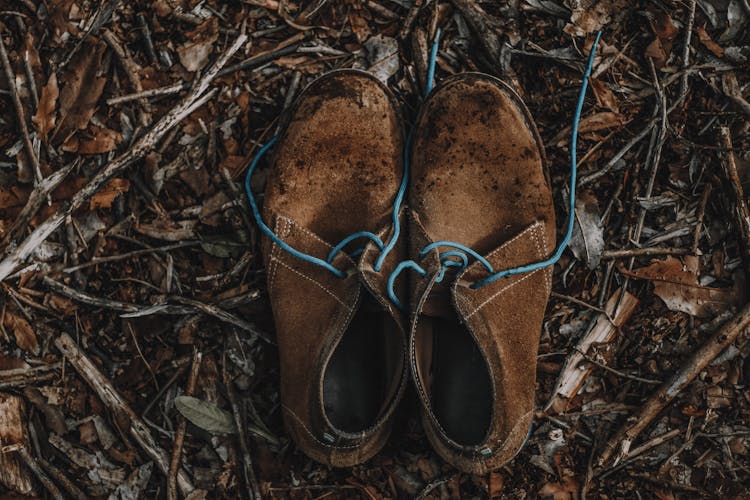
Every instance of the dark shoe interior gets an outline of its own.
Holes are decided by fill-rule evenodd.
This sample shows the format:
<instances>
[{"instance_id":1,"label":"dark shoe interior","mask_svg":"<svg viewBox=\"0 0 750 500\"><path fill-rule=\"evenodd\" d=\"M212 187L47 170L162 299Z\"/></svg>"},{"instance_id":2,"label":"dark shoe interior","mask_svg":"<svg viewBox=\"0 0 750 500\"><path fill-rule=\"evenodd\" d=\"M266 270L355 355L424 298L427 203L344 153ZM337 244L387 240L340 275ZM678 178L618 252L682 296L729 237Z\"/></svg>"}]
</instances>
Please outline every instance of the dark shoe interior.
<instances>
[{"instance_id":1,"label":"dark shoe interior","mask_svg":"<svg viewBox=\"0 0 750 500\"><path fill-rule=\"evenodd\" d=\"M449 438L461 445L471 446L480 444L486 436L491 423L493 397L489 371L486 362L469 330L455 316L449 319L441 318L431 318L433 342L431 397L434 414Z\"/></svg>"},{"instance_id":2,"label":"dark shoe interior","mask_svg":"<svg viewBox=\"0 0 750 500\"><path fill-rule=\"evenodd\" d=\"M342 431L351 433L360 432L374 425L384 407L386 402L393 394L400 379L400 372L402 368L402 350L394 321L370 295L366 294L360 307L331 357L323 377L323 395L325 411L332 425Z\"/></svg>"}]
</instances>

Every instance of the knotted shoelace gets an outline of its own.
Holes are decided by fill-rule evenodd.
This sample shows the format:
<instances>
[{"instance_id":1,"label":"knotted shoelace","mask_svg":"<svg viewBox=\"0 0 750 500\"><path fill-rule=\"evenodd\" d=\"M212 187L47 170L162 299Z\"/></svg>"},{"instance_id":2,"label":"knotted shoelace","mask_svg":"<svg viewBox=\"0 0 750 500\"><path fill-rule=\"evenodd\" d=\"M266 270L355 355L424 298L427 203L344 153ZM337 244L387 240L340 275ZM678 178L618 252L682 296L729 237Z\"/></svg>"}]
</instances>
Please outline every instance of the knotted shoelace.
<instances>
[{"instance_id":1,"label":"knotted shoelace","mask_svg":"<svg viewBox=\"0 0 750 500\"><path fill-rule=\"evenodd\" d=\"M449 250L439 253L440 270L435 282L441 282L450 268L455 268L458 273L469 265L470 257L481 263L488 273L487 277L470 285L470 289L478 289L505 277L530 272L553 265L558 262L570 241L574 228L577 170L577 144L580 119L590 76L601 32L598 32L590 50L573 118L570 148L570 175L569 208L565 235L549 258L537 262L496 272L490 262L472 249L457 242L444 240L431 243L419 251L419 260L436 248L448 248ZM363 238L371 240L380 250L380 254L374 266L374 271L379 272L387 256L394 248L401 232L399 214L407 188L410 171L410 155L414 126L407 136L403 157L403 176L392 205L393 234L386 245L378 235L368 231L360 231L346 237L333 247L324 260L296 249L285 242L264 223L251 188L251 178L262 157L279 139L278 134L262 146L252 161L245 179L245 187L254 218L262 232L283 250L302 260L322 267L341 279L347 277L346 271L336 268L332 263L338 254L353 241ZM428 273L416 260L405 260L400 262L389 276L387 283L388 298L400 309L404 309L394 291L395 281L404 270L411 269L422 277ZM430 93L433 87L441 31L438 27L430 52L425 97ZM348 254L351 258L361 254L364 248L359 248Z\"/></svg>"}]
</instances>

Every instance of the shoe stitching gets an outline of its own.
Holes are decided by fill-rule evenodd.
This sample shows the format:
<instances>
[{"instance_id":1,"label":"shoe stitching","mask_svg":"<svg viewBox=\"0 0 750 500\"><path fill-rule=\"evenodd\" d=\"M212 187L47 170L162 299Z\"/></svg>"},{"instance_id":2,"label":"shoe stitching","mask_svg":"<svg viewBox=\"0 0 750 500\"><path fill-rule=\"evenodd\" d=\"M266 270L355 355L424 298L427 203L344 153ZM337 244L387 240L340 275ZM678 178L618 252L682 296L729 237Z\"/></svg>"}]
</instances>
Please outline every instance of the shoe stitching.
<instances>
[{"instance_id":1,"label":"shoe stitching","mask_svg":"<svg viewBox=\"0 0 750 500\"><path fill-rule=\"evenodd\" d=\"M324 285L312 278L299 271L288 265L279 258L275 257L271 257L271 262L275 261L289 270L303 278L308 280L312 282L322 289L338 302L345 308L351 311L353 308L347 304L335 294Z\"/></svg>"},{"instance_id":2,"label":"shoe stitching","mask_svg":"<svg viewBox=\"0 0 750 500\"><path fill-rule=\"evenodd\" d=\"M553 266L549 266L544 269L545 282L547 286L547 288L551 290L552 286L552 281L551 281ZM542 230L541 226L539 226L539 232L541 236L542 242L542 246L543 250L540 250L540 253L546 251L547 245L547 240L546 236L545 231Z\"/></svg>"},{"instance_id":3,"label":"shoe stitching","mask_svg":"<svg viewBox=\"0 0 750 500\"><path fill-rule=\"evenodd\" d=\"M521 416L514 425L504 440L493 447L486 447L492 451L492 455L489 457L484 459L483 462L487 463L486 462L491 460L497 452L502 450L506 448L509 441L515 437L518 428L528 417L528 416L533 414L534 410L533 409ZM507 460L509 461L517 455L521 451L521 447Z\"/></svg>"},{"instance_id":4,"label":"shoe stitching","mask_svg":"<svg viewBox=\"0 0 750 500\"><path fill-rule=\"evenodd\" d=\"M497 253L503 250L507 249L508 246L524 236L528 232L533 232L541 226L541 222L536 221L518 234L485 256L488 259L492 257ZM474 262L473 266L475 266L479 263Z\"/></svg>"},{"instance_id":5,"label":"shoe stitching","mask_svg":"<svg viewBox=\"0 0 750 500\"><path fill-rule=\"evenodd\" d=\"M296 413L287 406L282 404L283 410L287 412L316 443L325 448L332 449L354 449L358 448L362 446L362 444L348 445L332 445L324 442L318 439L310 430L305 424L296 414Z\"/></svg>"},{"instance_id":6,"label":"shoe stitching","mask_svg":"<svg viewBox=\"0 0 750 500\"><path fill-rule=\"evenodd\" d=\"M447 442L449 446L459 449L461 453L465 453L462 446L449 438L447 433L432 410L429 400L425 399L429 418L435 427L442 435L441 437ZM467 308L464 306L470 304L469 300L465 297L458 295L454 295L454 304L463 317ZM467 318L466 327L476 340L477 336L475 330L468 321L468 316ZM495 373L491 363L487 363L487 367L490 373L490 377L494 382L495 378ZM492 400L497 402L496 388L496 384L492 383ZM493 434L488 432L488 437ZM494 423L492 427L494 432Z\"/></svg>"},{"instance_id":7,"label":"shoe stitching","mask_svg":"<svg viewBox=\"0 0 750 500\"><path fill-rule=\"evenodd\" d=\"M371 280L370 271L362 270L361 275L366 284L369 285L370 290L381 305L387 309L388 313L392 316L396 316L396 314L393 310L393 306L391 302L387 300L383 300L381 293L376 286ZM364 260L368 253L372 253L372 247L367 247L361 258ZM382 230L378 235L385 234Z\"/></svg>"},{"instance_id":8,"label":"shoe stitching","mask_svg":"<svg viewBox=\"0 0 750 500\"><path fill-rule=\"evenodd\" d=\"M528 279L538 273L542 269L538 269L534 271L529 273L520 279L512 283L507 285L496 292L484 301L477 306L472 312L466 315L466 319L468 319L475 314L485 306L496 298L503 293Z\"/></svg>"},{"instance_id":9,"label":"shoe stitching","mask_svg":"<svg viewBox=\"0 0 750 500\"><path fill-rule=\"evenodd\" d=\"M547 268L541 268L526 274L521 278L514 282L509 284L497 291L478 305L470 313L466 315L466 319L468 319L492 301L505 292L526 280L540 271L543 271ZM540 227L539 223L536 223L531 226L502 246L505 247L523 235L530 230L532 237L534 241L537 253L537 258L541 258L543 255L543 251L539 243L539 235L536 229ZM547 273L544 273L545 283L548 283L547 278Z\"/></svg>"},{"instance_id":10,"label":"shoe stitching","mask_svg":"<svg viewBox=\"0 0 750 500\"><path fill-rule=\"evenodd\" d=\"M535 225L533 230L534 242L537 249L537 254L540 259L544 255L547 244L546 241L546 237L541 229L541 225ZM551 287L550 277L548 272L545 272L550 268L544 268L545 273L543 273L546 286L549 288ZM540 245L540 238L542 242Z\"/></svg>"},{"instance_id":11,"label":"shoe stitching","mask_svg":"<svg viewBox=\"0 0 750 500\"><path fill-rule=\"evenodd\" d=\"M314 239L325 246L328 251L334 247L329 243L313 232L298 223L292 219L284 216L279 216L280 219L283 219L289 223L287 229L293 228L297 230ZM347 256L346 258L350 263L353 260ZM338 254L341 255L347 255L345 254Z\"/></svg>"},{"instance_id":12,"label":"shoe stitching","mask_svg":"<svg viewBox=\"0 0 750 500\"><path fill-rule=\"evenodd\" d=\"M277 275L278 266L278 262L280 261L279 253L280 247L276 244L272 242L271 244L272 246L270 257L271 270L268 282L268 293L270 294L274 288L275 284L275 280ZM286 223L278 218L277 217L275 226L279 232L286 232ZM280 228L279 222L283 222L284 226Z\"/></svg>"}]
</instances>

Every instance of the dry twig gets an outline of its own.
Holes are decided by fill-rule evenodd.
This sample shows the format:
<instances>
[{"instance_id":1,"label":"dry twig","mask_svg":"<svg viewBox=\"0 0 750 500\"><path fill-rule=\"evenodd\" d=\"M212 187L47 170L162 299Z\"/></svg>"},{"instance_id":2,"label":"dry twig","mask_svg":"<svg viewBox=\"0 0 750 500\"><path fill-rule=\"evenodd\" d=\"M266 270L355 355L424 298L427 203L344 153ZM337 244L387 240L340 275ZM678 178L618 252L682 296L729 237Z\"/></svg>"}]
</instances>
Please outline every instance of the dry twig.
<instances>
[{"instance_id":1,"label":"dry twig","mask_svg":"<svg viewBox=\"0 0 750 500\"><path fill-rule=\"evenodd\" d=\"M682 368L660 387L642 406L638 413L629 418L627 423L608 441L598 460L599 467L606 467L613 458L615 464L628 456L632 443L638 436L669 403L686 387L691 383L706 366L750 327L750 304L748 304L731 320L720 329L698 350L689 358Z\"/></svg>"},{"instance_id":2,"label":"dry twig","mask_svg":"<svg viewBox=\"0 0 750 500\"><path fill-rule=\"evenodd\" d=\"M5 44L0 35L0 57L15 109L22 135L27 157L32 167L36 184L42 182L42 175L39 160L34 149L30 136L26 119L26 115L17 90L15 79L15 74L9 60Z\"/></svg>"},{"instance_id":3,"label":"dry twig","mask_svg":"<svg viewBox=\"0 0 750 500\"><path fill-rule=\"evenodd\" d=\"M105 405L117 416L128 420L128 430L132 436L150 458L154 460L162 472L167 475L169 471L169 460L167 454L157 443L141 418L137 416L110 381L66 332L54 341L54 344L76 370L81 377L91 386ZM180 470L177 477L179 489L186 496L195 489L185 471Z\"/></svg>"},{"instance_id":4,"label":"dry twig","mask_svg":"<svg viewBox=\"0 0 750 500\"><path fill-rule=\"evenodd\" d=\"M209 85L229 59L243 46L248 37L243 32L204 74L184 99L152 127L147 133L125 152L116 158L96 174L80 191L75 194L68 205L57 212L42 223L22 242L7 254L0 264L0 281L4 280L28 258L40 244L59 228L68 217L113 177L152 150L168 131L215 95L215 90L207 92Z\"/></svg>"},{"instance_id":5,"label":"dry twig","mask_svg":"<svg viewBox=\"0 0 750 500\"><path fill-rule=\"evenodd\" d=\"M187 422L184 416L179 415L178 420L178 426L175 435L168 476L168 481L167 498L170 500L177 500L177 478L185 435L187 426ZM193 355L192 362L185 391L185 396L191 396L194 394L201 365L202 359L202 352L196 351Z\"/></svg>"}]
</instances>

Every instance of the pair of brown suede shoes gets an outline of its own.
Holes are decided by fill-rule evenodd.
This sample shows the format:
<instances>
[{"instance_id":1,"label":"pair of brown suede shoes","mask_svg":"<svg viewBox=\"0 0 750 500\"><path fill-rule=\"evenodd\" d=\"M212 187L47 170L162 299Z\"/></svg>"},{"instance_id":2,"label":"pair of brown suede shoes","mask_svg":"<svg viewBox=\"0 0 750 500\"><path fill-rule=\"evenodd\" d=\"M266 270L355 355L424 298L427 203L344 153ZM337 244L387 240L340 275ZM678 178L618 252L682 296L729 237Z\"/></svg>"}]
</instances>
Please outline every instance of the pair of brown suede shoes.
<instances>
[{"instance_id":1,"label":"pair of brown suede shoes","mask_svg":"<svg viewBox=\"0 0 750 500\"><path fill-rule=\"evenodd\" d=\"M499 467L517 454L531 427L534 405L537 343L551 286L550 266L500 279L487 279L495 270L535 263L548 257L555 247L554 209L541 140L528 111L514 91L501 81L483 74L465 74L447 79L426 100L407 146L397 101L386 87L364 71L344 70L330 73L309 84L290 111L285 129L276 142L263 208L263 252L281 362L281 402L286 427L300 449L315 460L334 466L350 466L367 460L380 450L389 435L393 413L411 373L421 400L427 437L441 457L463 471L480 474Z\"/></svg>"}]
</instances>

